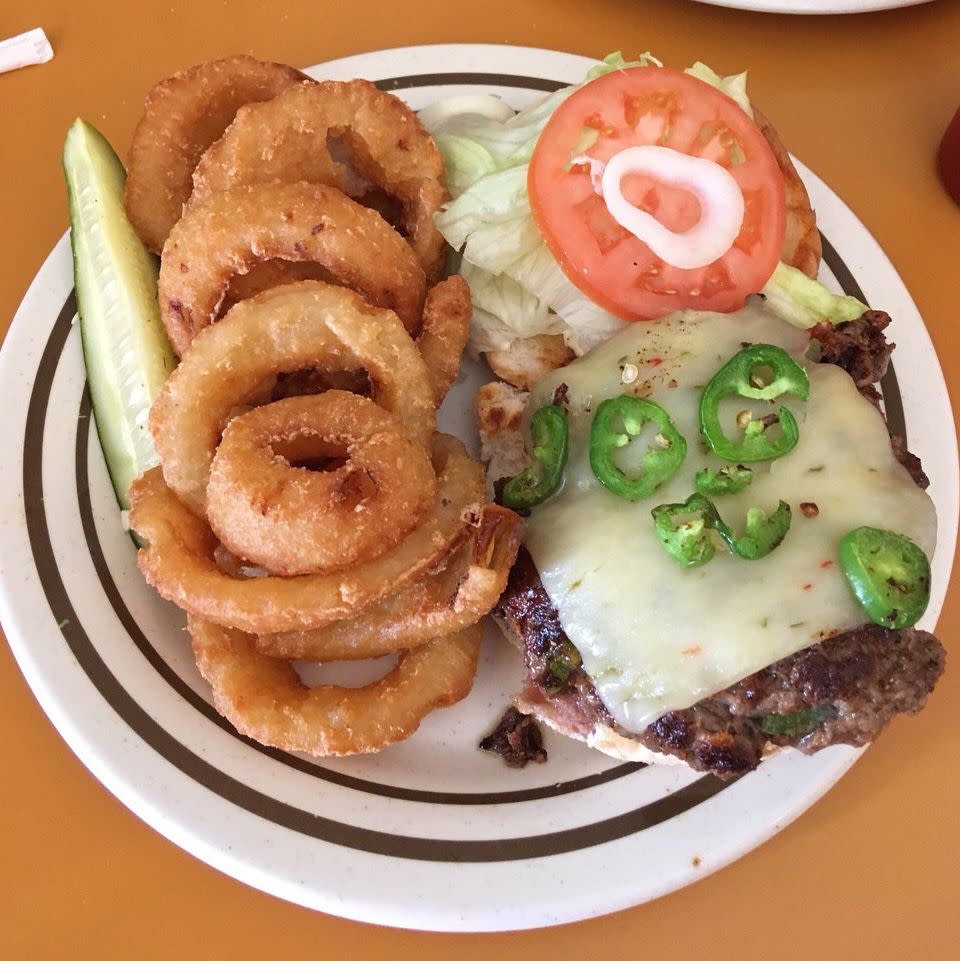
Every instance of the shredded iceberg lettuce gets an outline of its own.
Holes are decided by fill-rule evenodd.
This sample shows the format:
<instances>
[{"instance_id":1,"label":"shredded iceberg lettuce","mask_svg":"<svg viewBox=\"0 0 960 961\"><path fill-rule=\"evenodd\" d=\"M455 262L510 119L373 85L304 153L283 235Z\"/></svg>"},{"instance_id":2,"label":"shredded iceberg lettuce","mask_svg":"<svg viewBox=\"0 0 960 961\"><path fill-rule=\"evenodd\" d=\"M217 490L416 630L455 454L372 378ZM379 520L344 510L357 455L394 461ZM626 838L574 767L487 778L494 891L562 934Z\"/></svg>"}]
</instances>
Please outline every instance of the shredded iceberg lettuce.
<instances>
[{"instance_id":1,"label":"shredded iceberg lettuce","mask_svg":"<svg viewBox=\"0 0 960 961\"><path fill-rule=\"evenodd\" d=\"M497 168L494 158L484 146L471 138L447 132L435 133L434 138L442 155L447 176L447 185L451 196L454 200L474 183L487 175L495 172Z\"/></svg>"},{"instance_id":2,"label":"shredded iceberg lettuce","mask_svg":"<svg viewBox=\"0 0 960 961\"><path fill-rule=\"evenodd\" d=\"M653 66L662 68L665 64L648 51L642 54L634 61L626 61L621 51L616 51L608 55L585 75L585 83L616 70L621 70L634 67L642 67Z\"/></svg>"},{"instance_id":3,"label":"shredded iceberg lettuce","mask_svg":"<svg viewBox=\"0 0 960 961\"><path fill-rule=\"evenodd\" d=\"M561 89L508 117L501 101L490 98L450 98L426 109L421 116L443 153L452 201L435 217L438 228L449 244L463 255L460 270L470 286L475 308L470 345L474 352L508 348L513 341L540 334L562 334L567 344L580 356L623 328L626 323L595 304L567 278L542 239L533 218L526 189L528 164L539 135L557 107L582 85L574 85ZM837 298L816 282L781 263L765 289L768 307L789 322L807 328L822 319L837 321L859 315L865 308L852 298ZM746 90L746 73L723 77L699 61L685 71L720 90L754 116ZM587 73L584 83L616 70L637 67L661 68L663 64L648 52L629 62L618 52L610 54Z\"/></svg>"},{"instance_id":4,"label":"shredded iceberg lettuce","mask_svg":"<svg viewBox=\"0 0 960 961\"><path fill-rule=\"evenodd\" d=\"M808 277L799 270L781 262L762 291L765 299L765 307L785 321L801 328L810 328L821 322L836 324L857 319L869 308L853 296L833 294L817 281Z\"/></svg>"},{"instance_id":5,"label":"shredded iceberg lettuce","mask_svg":"<svg viewBox=\"0 0 960 961\"><path fill-rule=\"evenodd\" d=\"M739 74L722 77L705 64L699 61L683 71L711 85L718 89L735 102L752 118L754 117L752 106L747 95L746 89L747 73L743 72Z\"/></svg>"},{"instance_id":6,"label":"shredded iceberg lettuce","mask_svg":"<svg viewBox=\"0 0 960 961\"><path fill-rule=\"evenodd\" d=\"M532 328L540 330L545 333L563 333L563 321L538 298L506 274L495 274L474 266L469 261L462 261L460 273L470 286L474 308L485 312L496 324L488 320L486 337L494 342L494 346L481 349L504 349L518 336L525 336L525 331Z\"/></svg>"},{"instance_id":7,"label":"shredded iceberg lettuce","mask_svg":"<svg viewBox=\"0 0 960 961\"><path fill-rule=\"evenodd\" d=\"M437 216L437 226L453 248L462 250L461 272L470 286L474 302L502 323L496 334L502 338L505 329L512 331L515 339L548 333L560 333L573 350L580 355L613 335L626 324L591 301L567 278L542 239L531 214L526 187L527 165L505 169L481 179L461 194ZM501 286L495 307L488 301L489 290L504 277L513 283ZM485 326L484 317L474 317L475 336L494 336Z\"/></svg>"}]
</instances>

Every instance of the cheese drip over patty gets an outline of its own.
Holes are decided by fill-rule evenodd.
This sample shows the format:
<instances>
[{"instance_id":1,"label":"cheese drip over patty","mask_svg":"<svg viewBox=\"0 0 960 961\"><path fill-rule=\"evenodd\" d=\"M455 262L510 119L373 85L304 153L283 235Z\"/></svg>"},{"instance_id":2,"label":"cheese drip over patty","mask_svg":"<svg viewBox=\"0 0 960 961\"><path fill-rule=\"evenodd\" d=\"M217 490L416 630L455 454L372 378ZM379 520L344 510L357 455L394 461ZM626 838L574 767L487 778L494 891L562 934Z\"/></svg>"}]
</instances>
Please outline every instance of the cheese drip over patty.
<instances>
[{"instance_id":1,"label":"cheese drip over patty","mask_svg":"<svg viewBox=\"0 0 960 961\"><path fill-rule=\"evenodd\" d=\"M808 336L753 304L732 315L685 311L653 323L637 323L581 359L542 380L531 395L526 416L551 401L558 386L566 384L570 419L570 454L562 489L528 517L525 540L565 631L578 650L603 703L622 726L637 733L666 711L684 708L793 653L868 620L844 578L837 553L841 538L863 524L907 535L931 557L937 540L935 506L893 455L883 416L858 392L850 376L838 367L806 360ZM705 466L717 471L726 464L708 450L699 433L698 408L703 388L720 367L745 346L760 343L780 345L808 368L811 398L805 403L787 394L773 402L730 398L721 405L721 418L729 437L737 436L736 417L747 409L757 417L789 406L800 423L800 441L789 454L769 462L752 464L754 480L743 493L712 498L723 519L739 534L750 506L772 512L782 499L792 506L792 525L781 545L764 558L749 562L730 554L719 542L716 556L703 567L683 570L666 552L656 537L650 511L661 503L682 502L695 491L694 474ZM598 403L624 393L650 398L663 406L687 441L688 454L678 473L646 500L631 503L606 490L595 477L589 463L590 425ZM619 465L629 472L631 462L654 438L643 434L633 440Z\"/></svg>"}]
</instances>

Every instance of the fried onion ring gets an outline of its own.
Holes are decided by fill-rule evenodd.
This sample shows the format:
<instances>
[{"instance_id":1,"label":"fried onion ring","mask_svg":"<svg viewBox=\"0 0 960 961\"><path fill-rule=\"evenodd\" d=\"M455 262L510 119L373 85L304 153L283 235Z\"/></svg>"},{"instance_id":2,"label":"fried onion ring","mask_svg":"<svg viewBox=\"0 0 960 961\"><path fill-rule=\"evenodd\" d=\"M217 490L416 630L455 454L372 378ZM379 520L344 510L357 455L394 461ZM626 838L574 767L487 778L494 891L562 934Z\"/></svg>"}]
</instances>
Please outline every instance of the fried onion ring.
<instances>
[{"instance_id":1,"label":"fried onion ring","mask_svg":"<svg viewBox=\"0 0 960 961\"><path fill-rule=\"evenodd\" d=\"M442 265L444 241L434 223L434 215L448 198L442 157L431 135L424 129L413 111L404 102L364 79L299 84L269 101L241 108L223 136L204 153L193 175L193 202L242 184L278 181L328 184L361 201L372 185L399 202L401 228L429 278L437 276ZM330 141L339 142L349 156L348 165L331 155Z\"/></svg>"},{"instance_id":2,"label":"fried onion ring","mask_svg":"<svg viewBox=\"0 0 960 961\"><path fill-rule=\"evenodd\" d=\"M344 284L359 291L371 305L393 309L412 333L419 328L425 285L424 273L408 244L376 213L354 202L334 188L305 182L246 185L212 195L199 204L190 204L164 244L158 287L161 317L174 348L181 356L199 331L216 321L233 275L245 273L256 264L270 259L319 263Z\"/></svg>"},{"instance_id":3,"label":"fried onion ring","mask_svg":"<svg viewBox=\"0 0 960 961\"><path fill-rule=\"evenodd\" d=\"M280 259L270 259L256 264L245 274L234 274L231 278L219 312L219 318L226 314L235 304L272 288L298 282L302 280L322 280L329 283L336 283L336 278L320 264L304 261L287 261Z\"/></svg>"},{"instance_id":4,"label":"fried onion ring","mask_svg":"<svg viewBox=\"0 0 960 961\"><path fill-rule=\"evenodd\" d=\"M472 310L469 286L461 276L455 274L433 287L427 295L421 329L417 341L417 345L426 363L433 385L435 401L438 407L456 378L469 334Z\"/></svg>"},{"instance_id":5,"label":"fried onion ring","mask_svg":"<svg viewBox=\"0 0 960 961\"><path fill-rule=\"evenodd\" d=\"M427 445L435 427L435 411L428 371L413 341L393 312L368 306L355 292L316 281L305 282L271 289L235 306L223 320L203 330L169 378L164 382L152 407L149 424L167 483L198 516L206 517L206 490L213 456L230 412L248 401L271 375L318 367L323 370L368 370L376 403L395 414L422 445Z\"/></svg>"},{"instance_id":6,"label":"fried onion ring","mask_svg":"<svg viewBox=\"0 0 960 961\"><path fill-rule=\"evenodd\" d=\"M154 252L159 253L193 189L192 174L203 152L220 137L244 104L269 100L290 86L307 80L304 74L287 65L260 61L244 54L199 64L160 81L147 93L142 116L134 132L127 165L128 169L124 200L127 216L140 239Z\"/></svg>"},{"instance_id":7,"label":"fried onion ring","mask_svg":"<svg viewBox=\"0 0 960 961\"><path fill-rule=\"evenodd\" d=\"M433 443L433 460L438 479L437 498L424 520L394 547L373 559L336 574L314 574L288 578L268 576L240 580L220 571L215 558L217 540L207 523L192 513L165 484L158 467L148 471L132 484L130 526L146 544L138 553L138 565L146 580L164 597L194 615L255 634L319 627L359 612L366 605L375 603L434 566L461 542L479 520L484 493L482 468L466 454L462 444L450 435L437 434Z\"/></svg>"},{"instance_id":8,"label":"fried onion ring","mask_svg":"<svg viewBox=\"0 0 960 961\"><path fill-rule=\"evenodd\" d=\"M518 551L521 535L520 517L502 507L487 505L475 535L455 553L440 571L430 572L397 593L364 609L358 616L311 631L298 631L260 635L255 642L260 653L273 657L319 661L364 659L378 657L393 651L413 648L476 623L493 608L506 586L508 576Z\"/></svg>"},{"instance_id":9,"label":"fried onion ring","mask_svg":"<svg viewBox=\"0 0 960 961\"><path fill-rule=\"evenodd\" d=\"M475 676L482 630L478 625L401 654L395 667L381 679L358 689L332 685L305 686L290 664L258 654L252 636L191 616L187 621L200 674L211 684L215 707L241 733L282 750L304 752L316 757L339 756L373 752L410 736L430 711L456 703L469 693Z\"/></svg>"},{"instance_id":10,"label":"fried onion ring","mask_svg":"<svg viewBox=\"0 0 960 961\"><path fill-rule=\"evenodd\" d=\"M288 398L255 409L230 420L213 460L207 494L208 521L220 540L231 552L280 575L332 572L380 555L407 534L425 514L436 498L436 480L427 450L410 437L398 419L370 400L344 391L332 390L318 395ZM291 465L290 461L310 458L347 458L346 463L334 470L313 471Z\"/></svg>"}]
</instances>

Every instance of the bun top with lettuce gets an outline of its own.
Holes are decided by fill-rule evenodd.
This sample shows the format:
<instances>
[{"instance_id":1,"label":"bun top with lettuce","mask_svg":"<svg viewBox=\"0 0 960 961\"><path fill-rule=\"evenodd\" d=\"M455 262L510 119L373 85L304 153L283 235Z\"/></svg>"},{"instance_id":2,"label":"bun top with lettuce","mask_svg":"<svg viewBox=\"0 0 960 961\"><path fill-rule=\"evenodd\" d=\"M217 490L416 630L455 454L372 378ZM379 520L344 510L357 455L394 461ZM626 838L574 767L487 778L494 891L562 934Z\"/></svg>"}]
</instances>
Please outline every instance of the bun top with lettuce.
<instances>
[{"instance_id":1,"label":"bun top with lettuce","mask_svg":"<svg viewBox=\"0 0 960 961\"><path fill-rule=\"evenodd\" d=\"M625 319L602 306L577 285L540 232L528 189L531 159L544 128L566 102L599 78L624 76L626 71L660 73L663 65L648 53L628 64L620 54L612 54L588 74L583 84L560 89L543 100L515 114L493 96L453 97L433 105L419 115L443 152L452 201L437 219L438 227L460 257L459 270L469 282L475 308L470 348L487 356L495 373L518 386L529 387L540 374L591 349L625 327ZM746 93L746 73L723 78L699 62L683 73L724 94L723 100L742 111L765 140L780 175L784 211L780 260L771 266L771 276L758 288L794 323L809 327L820 320L838 321L859 316L865 307L851 298L835 297L816 284L805 284L805 278L816 278L820 257L820 241L806 192L773 127L752 106ZM589 147L583 140L570 144L571 159L589 157ZM525 364L512 363L511 348L523 356ZM680 306L708 307L694 301Z\"/></svg>"}]
</instances>

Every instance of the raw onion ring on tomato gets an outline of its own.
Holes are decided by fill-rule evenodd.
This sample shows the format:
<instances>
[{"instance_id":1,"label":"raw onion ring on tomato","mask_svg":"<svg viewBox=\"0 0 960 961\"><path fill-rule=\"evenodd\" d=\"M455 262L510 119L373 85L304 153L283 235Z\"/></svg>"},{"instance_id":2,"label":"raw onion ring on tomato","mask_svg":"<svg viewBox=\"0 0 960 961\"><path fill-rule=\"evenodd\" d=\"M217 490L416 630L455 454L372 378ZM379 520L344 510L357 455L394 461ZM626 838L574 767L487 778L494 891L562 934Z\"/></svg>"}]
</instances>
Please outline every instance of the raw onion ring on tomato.
<instances>
[{"instance_id":1,"label":"raw onion ring on tomato","mask_svg":"<svg viewBox=\"0 0 960 961\"><path fill-rule=\"evenodd\" d=\"M428 292L425 305L422 324L417 340L417 345L428 369L433 386L435 403L439 406L456 378L469 335L469 328L472 317L472 306L469 288L465 280L459 275L453 275L435 286Z\"/></svg>"},{"instance_id":2,"label":"raw onion ring on tomato","mask_svg":"<svg viewBox=\"0 0 960 961\"><path fill-rule=\"evenodd\" d=\"M160 252L193 189L192 174L204 151L223 134L243 104L271 99L291 86L311 81L299 71L287 65L260 61L245 54L195 65L158 82L147 94L142 115L134 132L127 163L128 173L125 191L125 206L128 218L141 240L156 253Z\"/></svg>"},{"instance_id":3,"label":"raw onion ring on tomato","mask_svg":"<svg viewBox=\"0 0 960 961\"><path fill-rule=\"evenodd\" d=\"M493 608L505 588L521 540L521 521L515 513L499 506L486 505L479 526L468 542L460 547L438 571L430 571L395 594L362 610L358 615L317 629L259 635L256 640L257 651L272 657L317 661L348 660L378 657L396 650L410 649L478 622Z\"/></svg>"},{"instance_id":4,"label":"raw onion ring on tomato","mask_svg":"<svg viewBox=\"0 0 960 961\"><path fill-rule=\"evenodd\" d=\"M393 312L368 306L357 293L317 281L306 281L270 290L238 304L219 322L203 330L159 392L150 414L150 428L168 485L197 515L206 517L206 491L212 459L229 414L249 399L273 375L315 368L323 370L367 370L373 386L373 400L399 418L416 439L427 446L435 425L434 397L427 368L412 339Z\"/></svg>"},{"instance_id":5,"label":"raw onion ring on tomato","mask_svg":"<svg viewBox=\"0 0 960 961\"><path fill-rule=\"evenodd\" d=\"M367 398L337 389L316 395L279 400L236 417L228 425L213 460L207 492L207 516L214 533L230 551L280 576L335 571L382 554L412 529L431 507L436 495L436 479L427 450L409 435L399 420ZM315 458L347 459L335 469L314 471L290 463Z\"/></svg>"},{"instance_id":6,"label":"raw onion ring on tomato","mask_svg":"<svg viewBox=\"0 0 960 961\"><path fill-rule=\"evenodd\" d=\"M399 204L399 225L429 278L434 278L442 267L444 240L434 224L434 215L448 198L442 157L433 139L407 104L364 79L308 83L292 86L268 101L241 108L223 136L206 151L194 171L191 203L242 184L303 181L331 185L363 203L371 184ZM345 157L333 156L331 141L339 142Z\"/></svg>"},{"instance_id":7,"label":"raw onion ring on tomato","mask_svg":"<svg viewBox=\"0 0 960 961\"><path fill-rule=\"evenodd\" d=\"M300 751L318 757L371 753L410 736L430 711L456 702L469 694L475 676L482 630L479 624L400 654L396 666L381 679L359 688L322 684L309 689L288 662L258 653L253 636L191 616L187 622L199 671L211 685L216 708L240 732L264 744L288 751Z\"/></svg>"},{"instance_id":8,"label":"raw onion ring on tomato","mask_svg":"<svg viewBox=\"0 0 960 961\"><path fill-rule=\"evenodd\" d=\"M164 244L158 286L161 317L175 351L182 355L198 332L216 321L234 275L245 273L260 262L278 259L296 262L315 262L330 272L337 281L360 292L369 304L394 310L411 332L419 329L425 289L424 273L412 250L379 214L352 201L335 188L309 183L273 183L241 186L211 195L200 203L190 204Z\"/></svg>"},{"instance_id":9,"label":"raw onion ring on tomato","mask_svg":"<svg viewBox=\"0 0 960 961\"><path fill-rule=\"evenodd\" d=\"M404 539L378 557L335 574L314 574L288 578L269 576L239 580L219 570L215 556L218 541L207 523L189 510L165 483L158 467L147 472L131 485L130 526L146 545L138 553L138 565L146 580L163 596L191 614L252 633L265 633L317 627L358 613L364 606L375 603L431 568L466 538L479 519L484 496L483 468L468 456L461 442L449 435L437 434L433 444L433 461L438 480L438 494L428 514Z\"/></svg>"}]
</instances>

